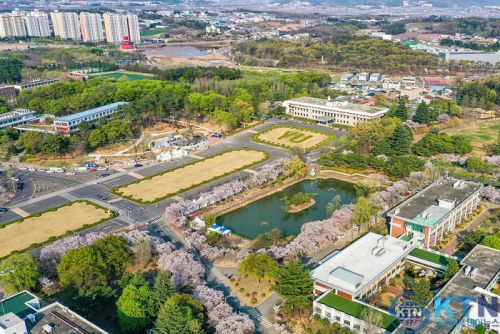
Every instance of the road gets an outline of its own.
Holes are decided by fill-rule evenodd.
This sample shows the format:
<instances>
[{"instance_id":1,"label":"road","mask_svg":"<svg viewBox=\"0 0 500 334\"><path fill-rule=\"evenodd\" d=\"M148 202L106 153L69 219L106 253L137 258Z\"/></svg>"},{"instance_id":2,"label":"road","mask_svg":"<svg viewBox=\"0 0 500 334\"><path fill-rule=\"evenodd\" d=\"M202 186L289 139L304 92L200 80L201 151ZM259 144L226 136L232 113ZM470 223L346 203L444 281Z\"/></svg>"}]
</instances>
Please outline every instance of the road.
<instances>
[{"instance_id":1,"label":"road","mask_svg":"<svg viewBox=\"0 0 500 334\"><path fill-rule=\"evenodd\" d=\"M169 198L152 205L142 205L114 195L110 190L137 180L137 176L145 177L167 171L190 162L229 150L245 148L264 150L269 153L269 159L249 169L256 170L261 165L280 158L291 156L291 152L285 149L253 142L251 138L256 132L277 124L297 124L290 121L272 120L253 128L248 129L231 136L196 154L187 156L180 160L158 163L154 165L134 168L125 171L105 172L99 173L102 175L88 173L74 176L62 174L49 174L41 172L31 172L14 169L14 175L20 178L24 184L24 188L12 201L8 206L10 210L0 216L0 225L20 218L24 215L37 213L78 199L85 199L119 212L119 216L105 223L93 227L82 232L100 231L111 232L133 223L140 222L147 223L152 232L172 242L181 248L189 247L182 238L168 225L164 223L162 218L165 207L179 198L190 198L216 185L241 176L247 175L251 172L241 171L206 184L181 194L174 199ZM260 326L259 331L263 333L272 333L271 323L273 319L272 307L277 300L278 296L273 296L257 308L243 307L237 304L235 298L231 298L233 306L249 314ZM203 261L207 270L207 277L210 284L222 285L226 278L220 268L215 267ZM327 128L308 124L300 124L304 127L328 130ZM343 136L341 131L329 130L338 136ZM100 177L105 173L110 175ZM227 294L229 289L223 289Z\"/></svg>"}]
</instances>

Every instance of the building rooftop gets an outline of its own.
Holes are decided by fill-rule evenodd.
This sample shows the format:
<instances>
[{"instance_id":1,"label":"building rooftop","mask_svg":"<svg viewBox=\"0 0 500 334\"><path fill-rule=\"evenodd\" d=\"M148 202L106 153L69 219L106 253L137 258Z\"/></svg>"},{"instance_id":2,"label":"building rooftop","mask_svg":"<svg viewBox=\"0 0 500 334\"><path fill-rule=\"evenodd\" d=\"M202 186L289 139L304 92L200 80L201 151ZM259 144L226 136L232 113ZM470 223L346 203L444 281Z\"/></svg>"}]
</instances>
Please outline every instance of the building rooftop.
<instances>
[{"instance_id":1,"label":"building rooftop","mask_svg":"<svg viewBox=\"0 0 500 334\"><path fill-rule=\"evenodd\" d=\"M436 296L442 299L448 297L470 297L477 298L483 295L476 289L479 288L488 290L492 282L496 281L500 273L500 250L496 250L482 245L476 245L461 262L462 266L460 270ZM450 303L449 305L454 313L458 315L453 318L446 317L443 311L439 317L434 316L430 317L429 324L418 332L424 334L448 333L456 326L464 311L462 303ZM469 266L475 269L475 273L471 275L466 274L466 268ZM429 311L434 314L433 304L431 303Z\"/></svg>"},{"instance_id":2,"label":"building rooftop","mask_svg":"<svg viewBox=\"0 0 500 334\"><path fill-rule=\"evenodd\" d=\"M416 224L429 227L434 225L438 222L449 212L456 206L468 198L481 188L480 184L468 181L453 179L442 179L431 184L419 192L415 194L388 212L388 215L402 218Z\"/></svg>"},{"instance_id":3,"label":"building rooftop","mask_svg":"<svg viewBox=\"0 0 500 334\"><path fill-rule=\"evenodd\" d=\"M361 113L376 114L380 112L385 112L388 110L384 108L379 108L371 106L366 105L362 105L349 102L345 105L331 106L326 103L330 100L311 97L297 97L299 98L290 99L289 101L308 104L316 105L325 107L329 107L337 109L342 109L359 112ZM330 101L344 102L345 103L351 99L348 97L340 96Z\"/></svg>"},{"instance_id":4,"label":"building rooftop","mask_svg":"<svg viewBox=\"0 0 500 334\"><path fill-rule=\"evenodd\" d=\"M370 232L327 259L312 271L312 277L316 280L333 287L356 294L364 287L384 273L398 261L414 248L409 242L389 236L384 236Z\"/></svg>"},{"instance_id":5,"label":"building rooftop","mask_svg":"<svg viewBox=\"0 0 500 334\"><path fill-rule=\"evenodd\" d=\"M20 318L23 319L30 314L34 314L37 310L34 307L39 305L39 299L34 295L26 291L23 291L0 301L1 306L0 309L0 316L3 316L9 313L13 313Z\"/></svg>"},{"instance_id":6,"label":"building rooftop","mask_svg":"<svg viewBox=\"0 0 500 334\"><path fill-rule=\"evenodd\" d=\"M364 310L370 308L374 310L381 315L381 327L385 329L390 332L394 331L398 327L399 323L397 319L390 315L355 301L349 300L345 298L331 292L319 298L317 302L318 302L332 308L334 308L347 314L355 317L361 319L363 315Z\"/></svg>"},{"instance_id":7,"label":"building rooftop","mask_svg":"<svg viewBox=\"0 0 500 334\"><path fill-rule=\"evenodd\" d=\"M39 310L37 314L34 323L27 322L30 328L29 331L32 334L45 334L47 328L51 328L54 333L94 334L107 334L107 332L85 319L69 309L58 303L53 303Z\"/></svg>"},{"instance_id":8,"label":"building rooftop","mask_svg":"<svg viewBox=\"0 0 500 334\"><path fill-rule=\"evenodd\" d=\"M78 113L75 114L62 117L58 117L54 120L56 121L62 121L69 122L73 121L102 112L117 108L117 107L128 104L128 102L117 102L115 103L114 103L95 108L91 109Z\"/></svg>"}]
</instances>

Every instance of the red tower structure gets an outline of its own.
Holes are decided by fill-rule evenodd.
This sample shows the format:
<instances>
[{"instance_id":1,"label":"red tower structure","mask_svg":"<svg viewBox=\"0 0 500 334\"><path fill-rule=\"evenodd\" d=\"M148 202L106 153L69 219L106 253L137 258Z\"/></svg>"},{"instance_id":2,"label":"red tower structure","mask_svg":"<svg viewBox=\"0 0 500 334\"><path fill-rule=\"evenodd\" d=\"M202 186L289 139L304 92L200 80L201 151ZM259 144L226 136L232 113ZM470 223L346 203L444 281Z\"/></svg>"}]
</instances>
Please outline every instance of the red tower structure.
<instances>
[{"instance_id":1,"label":"red tower structure","mask_svg":"<svg viewBox=\"0 0 500 334\"><path fill-rule=\"evenodd\" d=\"M134 46L132 42L130 42L129 37L127 34L126 37L125 35L122 43L121 46L122 51L123 50L130 50L134 49Z\"/></svg>"}]
</instances>

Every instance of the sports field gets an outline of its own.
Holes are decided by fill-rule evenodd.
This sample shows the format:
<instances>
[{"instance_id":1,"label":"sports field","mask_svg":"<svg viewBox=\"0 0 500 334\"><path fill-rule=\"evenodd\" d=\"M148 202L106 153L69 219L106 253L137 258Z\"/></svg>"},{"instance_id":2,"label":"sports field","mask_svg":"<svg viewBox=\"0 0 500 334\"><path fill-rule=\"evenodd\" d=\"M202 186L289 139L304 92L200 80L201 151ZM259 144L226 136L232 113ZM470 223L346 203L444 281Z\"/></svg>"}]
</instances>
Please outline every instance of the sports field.
<instances>
[{"instance_id":1,"label":"sports field","mask_svg":"<svg viewBox=\"0 0 500 334\"><path fill-rule=\"evenodd\" d=\"M115 72L108 72L99 74L91 75L91 78L107 77L108 78L117 79L125 78L129 80L135 81L136 80L155 79L155 77L153 76L139 73L131 72L113 71Z\"/></svg>"},{"instance_id":2,"label":"sports field","mask_svg":"<svg viewBox=\"0 0 500 334\"><path fill-rule=\"evenodd\" d=\"M299 127L283 126L277 126L263 131L254 136L253 139L259 142L287 148L292 148L307 149L316 148L327 142L329 140L334 138L333 134L313 130Z\"/></svg>"},{"instance_id":3,"label":"sports field","mask_svg":"<svg viewBox=\"0 0 500 334\"><path fill-rule=\"evenodd\" d=\"M474 122L468 122L463 126L454 128L446 129L445 132L451 135L457 135L459 134L468 136L470 139L475 151L484 151L484 147L492 142L497 139L500 129L500 119L495 120L491 119L489 120L482 120Z\"/></svg>"},{"instance_id":4,"label":"sports field","mask_svg":"<svg viewBox=\"0 0 500 334\"><path fill-rule=\"evenodd\" d=\"M51 237L58 237L63 235L68 231L78 230L85 225L91 225L101 221L112 217L112 214L103 208L99 208L87 202L76 202L51 211L45 212L38 216L29 216L17 222L7 225L0 230L0 258L8 255L12 252L18 250L23 250L34 244L46 242Z\"/></svg>"},{"instance_id":5,"label":"sports field","mask_svg":"<svg viewBox=\"0 0 500 334\"><path fill-rule=\"evenodd\" d=\"M265 160L267 156L265 152L247 149L249 150L238 150L225 152L221 154L209 157L181 167L144 179L116 189L114 192L129 199L145 203L151 203L190 189L194 187L221 177L226 175L232 172L246 168Z\"/></svg>"}]
</instances>

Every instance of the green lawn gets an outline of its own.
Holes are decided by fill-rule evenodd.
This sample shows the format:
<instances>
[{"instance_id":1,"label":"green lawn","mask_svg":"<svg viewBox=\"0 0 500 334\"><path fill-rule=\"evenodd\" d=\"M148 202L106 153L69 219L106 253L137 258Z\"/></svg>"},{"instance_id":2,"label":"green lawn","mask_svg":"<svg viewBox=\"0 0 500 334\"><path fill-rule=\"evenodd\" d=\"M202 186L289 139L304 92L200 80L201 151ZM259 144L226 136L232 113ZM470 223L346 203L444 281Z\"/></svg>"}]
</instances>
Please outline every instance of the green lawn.
<instances>
[{"instance_id":1,"label":"green lawn","mask_svg":"<svg viewBox=\"0 0 500 334\"><path fill-rule=\"evenodd\" d=\"M367 306L340 296L333 293L329 293L319 300L320 303L355 317L361 319L363 311ZM376 311L380 313L382 317L382 327L391 332L396 329L399 324L398 320L394 317L382 312L380 312L374 309Z\"/></svg>"},{"instance_id":2,"label":"green lawn","mask_svg":"<svg viewBox=\"0 0 500 334\"><path fill-rule=\"evenodd\" d=\"M464 135L470 138L472 144L476 150L483 150L484 146L494 141L497 137L500 130L500 119L495 120L491 119L489 120L480 120L476 122L472 122L468 125L461 127L446 129L445 132L451 135L455 135L460 134Z\"/></svg>"},{"instance_id":3,"label":"green lawn","mask_svg":"<svg viewBox=\"0 0 500 334\"><path fill-rule=\"evenodd\" d=\"M154 76L144 75L136 73L126 72L121 72L115 71L117 72L112 72L101 74L92 75L91 78L95 78L104 77L115 79L120 79L123 77L128 78L126 79L134 81L136 80L155 79L155 77Z\"/></svg>"},{"instance_id":4,"label":"green lawn","mask_svg":"<svg viewBox=\"0 0 500 334\"><path fill-rule=\"evenodd\" d=\"M417 257L421 259L435 263L440 265L447 266L450 259L450 258L443 256L430 252L417 248L416 248L409 253L410 257L411 256Z\"/></svg>"},{"instance_id":5,"label":"green lawn","mask_svg":"<svg viewBox=\"0 0 500 334\"><path fill-rule=\"evenodd\" d=\"M168 31L166 30L168 29L157 29L153 30L143 31L140 33L141 37L147 37L162 34Z\"/></svg>"}]
</instances>

